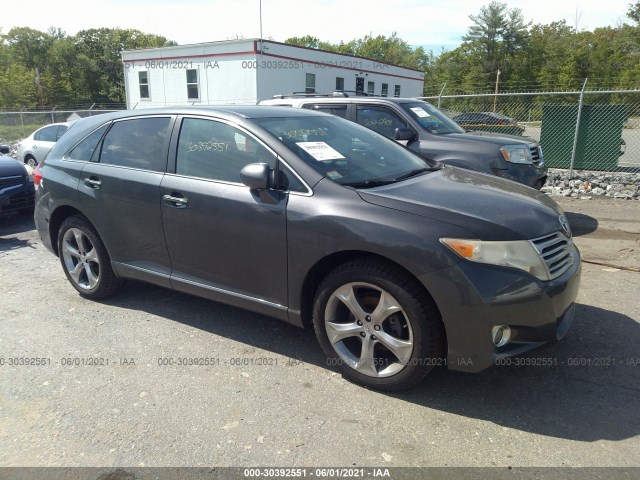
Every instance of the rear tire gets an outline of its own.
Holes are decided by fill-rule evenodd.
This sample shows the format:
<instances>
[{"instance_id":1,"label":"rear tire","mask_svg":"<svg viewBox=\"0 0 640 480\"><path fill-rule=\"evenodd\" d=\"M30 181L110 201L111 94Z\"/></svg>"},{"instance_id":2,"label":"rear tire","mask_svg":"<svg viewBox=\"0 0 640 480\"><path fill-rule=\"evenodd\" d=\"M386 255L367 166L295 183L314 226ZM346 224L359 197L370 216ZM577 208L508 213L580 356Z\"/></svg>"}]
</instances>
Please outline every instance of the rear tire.
<instances>
[{"instance_id":1,"label":"rear tire","mask_svg":"<svg viewBox=\"0 0 640 480\"><path fill-rule=\"evenodd\" d=\"M58 247L59 257L64 271L69 281L82 296L94 300L105 298L112 295L120 286L122 282L115 274L112 268L110 258L103 243L91 223L83 216L77 215L70 217L63 221L58 234Z\"/></svg>"},{"instance_id":2,"label":"rear tire","mask_svg":"<svg viewBox=\"0 0 640 480\"><path fill-rule=\"evenodd\" d=\"M34 156L28 155L29 156L25 157L24 163L27 165L31 166L32 168L36 168L38 164Z\"/></svg>"},{"instance_id":3,"label":"rear tire","mask_svg":"<svg viewBox=\"0 0 640 480\"><path fill-rule=\"evenodd\" d=\"M314 304L313 319L315 332L319 342L328 359L328 364L337 367L346 379L371 388L388 391L396 391L410 388L420 381L436 366L443 364L444 330L438 310L433 302L412 277L393 265L374 259L363 258L354 260L341 265L328 274L319 286Z\"/></svg>"}]
</instances>

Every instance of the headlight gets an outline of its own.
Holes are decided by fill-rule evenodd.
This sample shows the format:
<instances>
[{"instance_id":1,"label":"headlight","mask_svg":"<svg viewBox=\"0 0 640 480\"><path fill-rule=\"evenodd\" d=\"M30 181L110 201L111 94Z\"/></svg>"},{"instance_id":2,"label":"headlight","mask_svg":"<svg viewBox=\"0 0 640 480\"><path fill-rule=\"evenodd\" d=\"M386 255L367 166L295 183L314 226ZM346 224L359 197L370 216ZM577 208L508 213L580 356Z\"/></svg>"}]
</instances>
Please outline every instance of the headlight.
<instances>
[{"instance_id":1,"label":"headlight","mask_svg":"<svg viewBox=\"0 0 640 480\"><path fill-rule=\"evenodd\" d=\"M551 280L543 260L530 242L525 240L517 241L488 241L448 238L441 238L440 241L464 259L480 263L517 268L530 273L543 281Z\"/></svg>"},{"instance_id":2,"label":"headlight","mask_svg":"<svg viewBox=\"0 0 640 480\"><path fill-rule=\"evenodd\" d=\"M28 181L31 183L33 183L33 168L29 165L25 164L24 166L28 176Z\"/></svg>"},{"instance_id":3,"label":"headlight","mask_svg":"<svg viewBox=\"0 0 640 480\"><path fill-rule=\"evenodd\" d=\"M533 162L529 148L525 145L504 145L500 150L505 160L512 163L521 164L532 164Z\"/></svg>"}]
</instances>

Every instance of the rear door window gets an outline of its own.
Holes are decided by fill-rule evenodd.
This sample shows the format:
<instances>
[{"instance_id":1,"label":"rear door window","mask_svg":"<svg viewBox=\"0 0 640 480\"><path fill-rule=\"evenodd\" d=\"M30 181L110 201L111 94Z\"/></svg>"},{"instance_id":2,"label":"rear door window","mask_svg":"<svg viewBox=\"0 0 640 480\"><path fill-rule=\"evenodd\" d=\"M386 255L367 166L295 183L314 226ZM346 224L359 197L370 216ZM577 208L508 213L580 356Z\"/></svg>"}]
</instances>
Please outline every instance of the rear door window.
<instances>
[{"instance_id":1,"label":"rear door window","mask_svg":"<svg viewBox=\"0 0 640 480\"><path fill-rule=\"evenodd\" d=\"M307 104L302 107L308 109L314 110L331 114L344 118L346 118L347 114L347 105L325 104Z\"/></svg>"},{"instance_id":2,"label":"rear door window","mask_svg":"<svg viewBox=\"0 0 640 480\"><path fill-rule=\"evenodd\" d=\"M167 132L170 121L170 117L153 117L149 118L140 118L116 122L107 133L103 142L100 157L100 163L161 172L165 171L166 161L166 155L164 147L167 136Z\"/></svg>"},{"instance_id":3,"label":"rear door window","mask_svg":"<svg viewBox=\"0 0 640 480\"><path fill-rule=\"evenodd\" d=\"M356 122L383 135L388 138L395 139L395 132L396 128L404 128L408 125L399 115L385 107L362 105L357 106L357 115Z\"/></svg>"},{"instance_id":4,"label":"rear door window","mask_svg":"<svg viewBox=\"0 0 640 480\"><path fill-rule=\"evenodd\" d=\"M57 127L56 136L56 141L59 140L62 135L66 132L69 127L66 125L60 125Z\"/></svg>"},{"instance_id":5,"label":"rear door window","mask_svg":"<svg viewBox=\"0 0 640 480\"><path fill-rule=\"evenodd\" d=\"M34 136L34 140L38 141L57 142L57 134L58 126L51 126L42 129L37 132Z\"/></svg>"}]
</instances>

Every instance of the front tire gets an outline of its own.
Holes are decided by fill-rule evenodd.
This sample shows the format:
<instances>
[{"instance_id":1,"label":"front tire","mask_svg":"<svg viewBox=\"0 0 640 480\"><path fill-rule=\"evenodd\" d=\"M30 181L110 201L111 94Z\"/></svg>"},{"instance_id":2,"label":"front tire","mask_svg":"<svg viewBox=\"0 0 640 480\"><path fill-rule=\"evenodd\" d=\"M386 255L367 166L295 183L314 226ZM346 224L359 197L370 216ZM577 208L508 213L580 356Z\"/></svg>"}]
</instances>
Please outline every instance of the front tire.
<instances>
[{"instance_id":1,"label":"front tire","mask_svg":"<svg viewBox=\"0 0 640 480\"><path fill-rule=\"evenodd\" d=\"M378 260L365 258L351 261L336 268L321 282L315 299L313 317L315 333L330 365L335 365L348 380L379 390L396 391L410 388L420 381L436 366L442 363L444 332L439 313L434 303L418 285L416 280L395 266Z\"/></svg>"},{"instance_id":2,"label":"front tire","mask_svg":"<svg viewBox=\"0 0 640 480\"><path fill-rule=\"evenodd\" d=\"M94 228L85 217L77 215L68 218L62 223L58 237L58 247L59 257L64 271L69 281L82 296L94 300L105 298L111 295L119 288L121 281L115 274L112 268L109 256L103 243Z\"/></svg>"}]
</instances>

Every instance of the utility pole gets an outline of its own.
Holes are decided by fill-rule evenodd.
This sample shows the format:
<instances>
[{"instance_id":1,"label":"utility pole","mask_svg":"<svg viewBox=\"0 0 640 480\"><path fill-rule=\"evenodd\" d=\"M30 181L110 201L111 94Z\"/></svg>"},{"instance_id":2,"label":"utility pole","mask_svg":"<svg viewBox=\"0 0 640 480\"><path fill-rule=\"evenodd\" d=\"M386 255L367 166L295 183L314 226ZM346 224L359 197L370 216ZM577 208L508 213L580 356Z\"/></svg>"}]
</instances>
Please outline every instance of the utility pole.
<instances>
[{"instance_id":1,"label":"utility pole","mask_svg":"<svg viewBox=\"0 0 640 480\"><path fill-rule=\"evenodd\" d=\"M260 53L262 56L263 44L263 40L262 19L262 0L260 0L259 3L259 18L260 38Z\"/></svg>"},{"instance_id":2,"label":"utility pole","mask_svg":"<svg viewBox=\"0 0 640 480\"><path fill-rule=\"evenodd\" d=\"M493 107L493 110L494 114L496 112L497 102L497 97L499 89L499 80L501 73L502 72L498 69L497 71L495 87L495 91Z\"/></svg>"}]
</instances>

